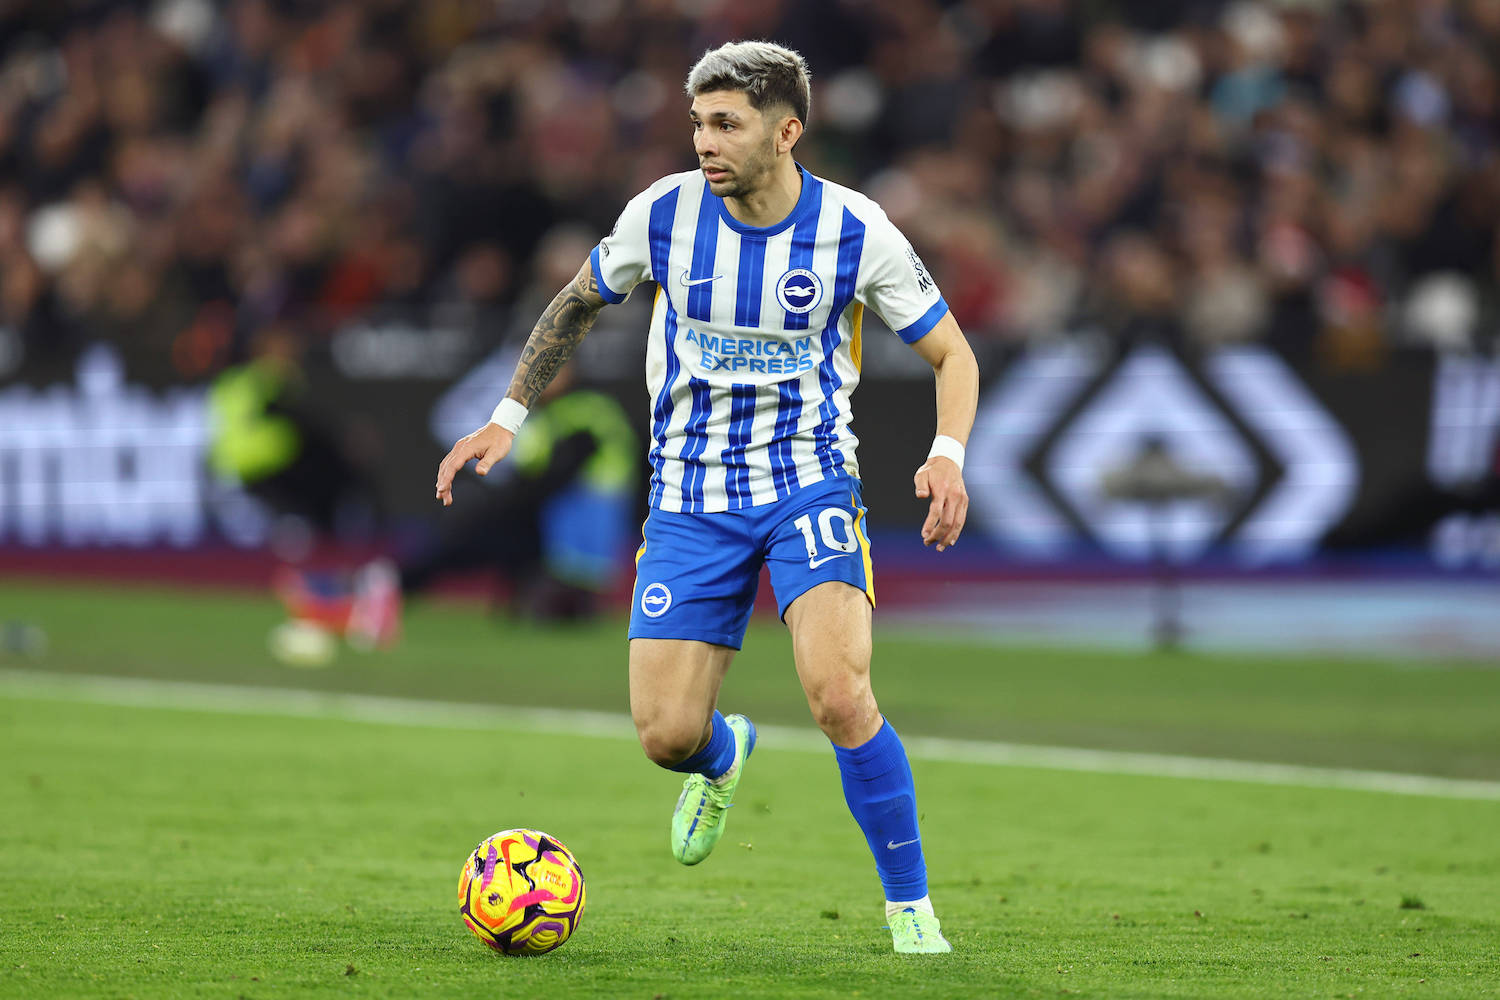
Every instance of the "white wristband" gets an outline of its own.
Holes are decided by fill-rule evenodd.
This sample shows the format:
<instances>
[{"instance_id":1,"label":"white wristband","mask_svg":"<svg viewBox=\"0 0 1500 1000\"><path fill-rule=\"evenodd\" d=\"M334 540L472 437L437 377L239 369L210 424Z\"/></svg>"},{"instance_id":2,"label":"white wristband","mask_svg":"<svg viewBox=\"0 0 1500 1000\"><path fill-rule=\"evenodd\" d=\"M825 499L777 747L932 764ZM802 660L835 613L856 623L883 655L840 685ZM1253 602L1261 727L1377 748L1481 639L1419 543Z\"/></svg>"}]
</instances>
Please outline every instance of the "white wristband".
<instances>
[{"instance_id":1,"label":"white wristband","mask_svg":"<svg viewBox=\"0 0 1500 1000\"><path fill-rule=\"evenodd\" d=\"M934 440L928 455L929 460L935 457L944 457L953 461L962 473L965 459L965 449L963 444L953 437L945 435L937 435Z\"/></svg>"},{"instance_id":2,"label":"white wristband","mask_svg":"<svg viewBox=\"0 0 1500 1000\"><path fill-rule=\"evenodd\" d=\"M490 418L490 422L498 425L514 434L518 432L529 411L526 407L519 402L507 396L495 408Z\"/></svg>"}]
</instances>

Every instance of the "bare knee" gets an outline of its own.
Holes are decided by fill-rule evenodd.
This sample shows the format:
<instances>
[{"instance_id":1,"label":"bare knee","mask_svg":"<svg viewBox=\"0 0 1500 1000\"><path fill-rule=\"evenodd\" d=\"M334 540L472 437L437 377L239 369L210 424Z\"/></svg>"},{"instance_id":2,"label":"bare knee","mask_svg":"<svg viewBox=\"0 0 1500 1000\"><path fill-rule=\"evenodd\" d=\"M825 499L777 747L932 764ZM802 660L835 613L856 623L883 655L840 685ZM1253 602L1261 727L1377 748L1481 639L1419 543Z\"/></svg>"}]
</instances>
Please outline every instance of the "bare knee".
<instances>
[{"instance_id":1,"label":"bare knee","mask_svg":"<svg viewBox=\"0 0 1500 1000\"><path fill-rule=\"evenodd\" d=\"M670 767L692 756L703 743L705 728L701 721L656 719L637 722L637 731L640 744L647 758L662 767Z\"/></svg>"},{"instance_id":2,"label":"bare knee","mask_svg":"<svg viewBox=\"0 0 1500 1000\"><path fill-rule=\"evenodd\" d=\"M855 746L866 742L879 727L880 713L872 692L865 677L850 677L831 680L807 691L809 706L816 724L836 745Z\"/></svg>"},{"instance_id":3,"label":"bare knee","mask_svg":"<svg viewBox=\"0 0 1500 1000\"><path fill-rule=\"evenodd\" d=\"M631 709L641 747L649 760L669 768L692 756L706 741L719 687L734 655L734 649L688 640L636 639L630 641L630 695Z\"/></svg>"}]
</instances>

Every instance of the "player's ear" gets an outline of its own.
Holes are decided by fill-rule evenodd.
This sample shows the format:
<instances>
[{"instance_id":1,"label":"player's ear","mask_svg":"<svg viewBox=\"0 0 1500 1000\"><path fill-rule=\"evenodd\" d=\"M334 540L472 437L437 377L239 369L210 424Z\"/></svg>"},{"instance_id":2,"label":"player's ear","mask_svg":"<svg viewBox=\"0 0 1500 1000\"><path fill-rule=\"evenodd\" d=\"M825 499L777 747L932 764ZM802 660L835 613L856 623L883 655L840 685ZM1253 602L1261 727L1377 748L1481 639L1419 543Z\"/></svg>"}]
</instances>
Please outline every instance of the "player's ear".
<instances>
[{"instance_id":1,"label":"player's ear","mask_svg":"<svg viewBox=\"0 0 1500 1000\"><path fill-rule=\"evenodd\" d=\"M787 153L791 151L801 136L804 130L802 122L794 116L789 116L783 119L777 135L777 151L781 153Z\"/></svg>"}]
</instances>

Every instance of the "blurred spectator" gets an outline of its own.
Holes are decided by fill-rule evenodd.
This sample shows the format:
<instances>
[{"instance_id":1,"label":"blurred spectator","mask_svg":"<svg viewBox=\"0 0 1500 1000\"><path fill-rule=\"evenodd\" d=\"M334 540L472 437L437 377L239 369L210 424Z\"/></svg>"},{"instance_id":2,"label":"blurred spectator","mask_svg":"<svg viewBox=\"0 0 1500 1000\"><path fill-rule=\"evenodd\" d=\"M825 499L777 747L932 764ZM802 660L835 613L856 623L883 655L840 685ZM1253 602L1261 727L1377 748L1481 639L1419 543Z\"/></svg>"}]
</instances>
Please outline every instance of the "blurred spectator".
<instances>
[{"instance_id":1,"label":"blurred spectator","mask_svg":"<svg viewBox=\"0 0 1500 1000\"><path fill-rule=\"evenodd\" d=\"M1137 232L1122 232L1111 239L1104 249L1105 274L1100 296L1099 319L1102 325L1118 339L1125 342L1153 342L1180 346L1184 340L1184 332L1177 313L1177 285L1170 259L1162 246L1150 236Z\"/></svg>"},{"instance_id":2,"label":"blurred spectator","mask_svg":"<svg viewBox=\"0 0 1500 1000\"><path fill-rule=\"evenodd\" d=\"M544 393L517 436L509 460L483 481L469 471L461 474L474 480L451 514L440 519L432 536L394 562L381 557L352 572L315 572L284 567L279 573L274 587L291 620L331 631L362 647L388 645L400 637L403 596L420 595L445 578L472 571L492 575L509 594L512 612L540 621L581 620L596 613L599 597L615 586L625 565L621 557L635 542L639 480L639 442L624 409L610 397L574 386L576 362L564 366Z\"/></svg>"},{"instance_id":3,"label":"blurred spectator","mask_svg":"<svg viewBox=\"0 0 1500 1000\"><path fill-rule=\"evenodd\" d=\"M281 557L296 562L307 555L314 540L366 541L372 536L381 506L368 469L346 441L346 429L330 425L330 416L307 397L299 364L300 345L292 329L274 324L256 335L252 355L246 362L226 368L213 382L209 395L212 425L209 459L215 473L244 486L282 519L273 541Z\"/></svg>"},{"instance_id":4,"label":"blurred spectator","mask_svg":"<svg viewBox=\"0 0 1500 1000\"><path fill-rule=\"evenodd\" d=\"M572 225L592 239L609 227L621 203L659 175L693 165L680 82L695 54L734 35L774 37L801 48L823 84L800 155L813 170L872 189L915 241L971 336L1011 339L1063 336L1086 316L1103 282L1140 291L1147 270L1169 272L1183 337L1200 346L1261 340L1342 367L1382 364L1391 344L1434 340L1427 317L1464 282L1465 333L1437 340L1482 345L1500 325L1500 0L1427 0L1421 4L1172 0L1148 4L1059 0L962 0L550 5L453 0L302 3L248 0L66 5L23 0L0 9L0 320L38 354L101 335L166 355L189 378L212 373L266 323L288 317L313 344L373 310L396 309L421 328L464 315L470 323L504 323L547 233Z\"/></svg>"},{"instance_id":5,"label":"blurred spectator","mask_svg":"<svg viewBox=\"0 0 1500 1000\"><path fill-rule=\"evenodd\" d=\"M454 514L441 519L437 536L426 547L401 559L398 578L403 593L424 592L436 579L464 570L488 570L510 586L516 610L544 620L583 617L594 613L596 596L614 587L622 570L621 555L633 545L639 474L639 444L629 418L618 403L606 395L575 387L576 362L560 370L516 438L507 475L492 483L473 482L472 496Z\"/></svg>"}]
</instances>

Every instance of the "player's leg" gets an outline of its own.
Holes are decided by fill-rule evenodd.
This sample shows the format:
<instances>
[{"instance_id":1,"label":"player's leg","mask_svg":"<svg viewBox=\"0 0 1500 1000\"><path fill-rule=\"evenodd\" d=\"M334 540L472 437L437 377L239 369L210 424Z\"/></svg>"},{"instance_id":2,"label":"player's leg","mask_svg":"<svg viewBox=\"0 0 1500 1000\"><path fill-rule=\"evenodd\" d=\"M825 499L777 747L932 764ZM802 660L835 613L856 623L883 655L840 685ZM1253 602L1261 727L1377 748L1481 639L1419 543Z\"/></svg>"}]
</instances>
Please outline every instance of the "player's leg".
<instances>
[{"instance_id":1,"label":"player's leg","mask_svg":"<svg viewBox=\"0 0 1500 1000\"><path fill-rule=\"evenodd\" d=\"M747 627L760 565L759 556L745 541L737 518L731 515L686 515L652 511L645 526L645 539L637 560L637 577L630 629L630 688L632 713L644 753L660 766L688 774L672 817L671 848L678 861L691 866L706 858L722 835L725 817L755 740L754 728L744 716L723 716L716 708L720 686Z\"/></svg>"},{"instance_id":2,"label":"player's leg","mask_svg":"<svg viewBox=\"0 0 1500 1000\"><path fill-rule=\"evenodd\" d=\"M715 717L718 692L736 649L700 641L636 638L630 640L629 653L630 708L640 743L647 757L663 768L718 775L728 768L721 757L707 753L720 734Z\"/></svg>"},{"instance_id":3,"label":"player's leg","mask_svg":"<svg viewBox=\"0 0 1500 1000\"><path fill-rule=\"evenodd\" d=\"M800 595L789 607L785 618L791 631L797 670L815 720L834 745L846 801L869 844L886 897L886 913L897 952L945 952L952 949L942 935L929 898L912 774L905 750L894 728L881 715L870 684L871 622L868 595L843 582L825 582Z\"/></svg>"},{"instance_id":4,"label":"player's leg","mask_svg":"<svg viewBox=\"0 0 1500 1000\"><path fill-rule=\"evenodd\" d=\"M746 761L755 744L755 727L742 715L723 716L716 708L719 689L736 649L694 640L635 638L630 641L630 694L632 714L643 751L658 765L687 775L674 810L670 843L675 859L690 866L707 858L723 834L726 812L731 805Z\"/></svg>"},{"instance_id":5,"label":"player's leg","mask_svg":"<svg viewBox=\"0 0 1500 1000\"><path fill-rule=\"evenodd\" d=\"M814 586L790 603L784 619L791 633L796 668L815 721L836 748L863 746L886 725L874 696L870 680L871 640L871 606L864 592L842 582L823 582Z\"/></svg>"},{"instance_id":6,"label":"player's leg","mask_svg":"<svg viewBox=\"0 0 1500 1000\"><path fill-rule=\"evenodd\" d=\"M952 950L941 934L928 894L912 774L902 742L880 711L870 683L872 589L868 542L862 529L863 511L855 484L839 493L821 492L808 497L773 534L768 561L784 619L791 631L797 670L815 720L833 744L847 804L865 836L885 892L887 914L897 952L940 952Z\"/></svg>"}]
</instances>

